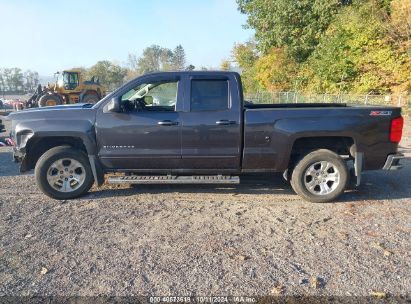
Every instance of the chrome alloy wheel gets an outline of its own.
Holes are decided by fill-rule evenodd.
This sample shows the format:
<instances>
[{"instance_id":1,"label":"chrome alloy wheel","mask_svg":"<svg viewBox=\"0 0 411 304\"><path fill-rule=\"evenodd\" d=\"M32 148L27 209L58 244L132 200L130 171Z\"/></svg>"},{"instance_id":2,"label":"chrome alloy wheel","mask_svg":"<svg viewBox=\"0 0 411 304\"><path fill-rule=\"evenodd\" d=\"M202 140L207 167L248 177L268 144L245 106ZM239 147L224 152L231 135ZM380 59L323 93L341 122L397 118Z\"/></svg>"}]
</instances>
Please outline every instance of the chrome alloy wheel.
<instances>
[{"instance_id":1,"label":"chrome alloy wheel","mask_svg":"<svg viewBox=\"0 0 411 304\"><path fill-rule=\"evenodd\" d=\"M326 195L334 191L338 186L340 182L340 174L337 168L333 163L326 161L321 161L313 164L306 169L304 176L304 184L307 190L313 194L318 195Z\"/></svg>"},{"instance_id":2,"label":"chrome alloy wheel","mask_svg":"<svg viewBox=\"0 0 411 304\"><path fill-rule=\"evenodd\" d=\"M81 163L74 159L68 158L64 158L58 160L51 164L47 172L47 180L50 186L54 189L60 192L70 192L74 191L83 185L86 175L85 169Z\"/></svg>"}]
</instances>

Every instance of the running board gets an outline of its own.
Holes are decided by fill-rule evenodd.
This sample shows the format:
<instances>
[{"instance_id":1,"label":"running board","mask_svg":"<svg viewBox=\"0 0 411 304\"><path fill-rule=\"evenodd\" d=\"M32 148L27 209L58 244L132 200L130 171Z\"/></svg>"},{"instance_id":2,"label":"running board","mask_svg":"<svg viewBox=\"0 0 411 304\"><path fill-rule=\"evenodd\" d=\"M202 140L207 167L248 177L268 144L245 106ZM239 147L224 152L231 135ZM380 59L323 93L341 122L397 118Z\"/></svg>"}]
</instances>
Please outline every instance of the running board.
<instances>
[{"instance_id":1,"label":"running board","mask_svg":"<svg viewBox=\"0 0 411 304\"><path fill-rule=\"evenodd\" d=\"M132 175L128 176L108 176L108 183L117 184L239 184L241 179L237 176L233 176L215 175L211 176L207 175L201 176L181 176L169 175L151 176Z\"/></svg>"}]
</instances>

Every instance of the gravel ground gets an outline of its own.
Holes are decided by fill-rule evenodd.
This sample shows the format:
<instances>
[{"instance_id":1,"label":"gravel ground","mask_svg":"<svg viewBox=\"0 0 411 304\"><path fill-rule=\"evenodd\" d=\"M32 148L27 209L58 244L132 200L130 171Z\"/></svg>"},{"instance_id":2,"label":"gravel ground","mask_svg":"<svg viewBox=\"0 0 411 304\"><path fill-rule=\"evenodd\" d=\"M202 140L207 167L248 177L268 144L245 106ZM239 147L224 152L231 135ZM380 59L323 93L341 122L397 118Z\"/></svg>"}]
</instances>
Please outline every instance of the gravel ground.
<instances>
[{"instance_id":1,"label":"gravel ground","mask_svg":"<svg viewBox=\"0 0 411 304\"><path fill-rule=\"evenodd\" d=\"M0 295L257 295L283 294L288 295L346 295L367 296L374 292L383 292L391 296L409 295L411 288L410 254L411 214L411 159L404 161L405 169L395 172L367 172L359 189L348 191L337 203L313 204L302 201L279 176L249 176L242 179L241 185L232 187L210 186L139 186L135 188L107 185L100 189L93 188L90 194L80 199L71 201L57 201L44 196L35 185L33 174L19 175L17 165L11 162L10 148L1 148L0 153ZM411 121L407 121L407 129L402 145L410 152Z\"/></svg>"}]
</instances>

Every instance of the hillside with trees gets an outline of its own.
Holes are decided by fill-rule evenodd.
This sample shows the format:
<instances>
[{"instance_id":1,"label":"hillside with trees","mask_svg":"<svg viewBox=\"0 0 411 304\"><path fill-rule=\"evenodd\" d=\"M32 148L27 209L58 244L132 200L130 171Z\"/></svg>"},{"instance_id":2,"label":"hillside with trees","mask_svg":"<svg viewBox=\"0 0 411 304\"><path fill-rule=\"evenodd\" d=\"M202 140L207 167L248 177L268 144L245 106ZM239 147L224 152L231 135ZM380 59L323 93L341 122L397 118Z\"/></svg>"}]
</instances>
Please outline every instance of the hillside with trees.
<instances>
[{"instance_id":1,"label":"hillside with trees","mask_svg":"<svg viewBox=\"0 0 411 304\"><path fill-rule=\"evenodd\" d=\"M84 72L88 80L93 76L97 76L100 82L110 90L114 90L126 81L143 74L151 72L162 71L171 71L194 70L195 66L187 63L185 51L182 45L177 45L173 50L156 45L152 45L144 49L141 56L134 54L129 54L126 64L121 64L106 60L102 60L97 62L89 68L81 67L76 67ZM33 92L40 82L39 73L28 70L24 72L19 68L0 68L0 93L14 93ZM67 67L68 69L73 67Z\"/></svg>"},{"instance_id":2,"label":"hillside with trees","mask_svg":"<svg viewBox=\"0 0 411 304\"><path fill-rule=\"evenodd\" d=\"M373 94L406 94L411 92L411 0L237 0L238 9L248 17L245 26L254 30L255 34L248 42L235 44L232 51L232 57L221 62L221 69L241 71L244 86L246 93L261 91L292 91L335 94L344 93ZM130 53L124 63L102 60L88 68L83 68L88 78L97 75L102 83L111 91L128 80L148 72L179 70L195 70L194 66L188 63L183 46L177 45L173 50L159 45L151 45L143 50L141 54ZM23 71L19 68L0 68L0 92L30 92L39 84L39 74L33 71Z\"/></svg>"},{"instance_id":3,"label":"hillside with trees","mask_svg":"<svg viewBox=\"0 0 411 304\"><path fill-rule=\"evenodd\" d=\"M339 93L343 92L384 94L411 92L411 0L277 0L273 1L259 0L237 0L239 10L248 16L246 26L255 30L255 37L246 43L236 44L233 49L232 59L241 70L246 91L251 92L259 90L288 90L321 93Z\"/></svg>"},{"instance_id":4,"label":"hillside with trees","mask_svg":"<svg viewBox=\"0 0 411 304\"><path fill-rule=\"evenodd\" d=\"M39 74L36 72L28 70L24 72L19 68L15 67L16 68L0 68L0 92L13 92L17 93L26 91L30 91L34 90L37 86L39 82Z\"/></svg>"},{"instance_id":5,"label":"hillside with trees","mask_svg":"<svg viewBox=\"0 0 411 304\"><path fill-rule=\"evenodd\" d=\"M86 70L87 77L90 78L93 76L99 77L101 83L106 86L110 91L118 87L126 81L143 74L151 72L162 71L174 71L195 69L195 67L191 65L187 65L185 50L181 45L176 46L173 50L156 45L152 45L144 49L141 56L134 54L129 54L125 66L117 63L104 60L105 61L99 61L93 66Z\"/></svg>"}]
</instances>

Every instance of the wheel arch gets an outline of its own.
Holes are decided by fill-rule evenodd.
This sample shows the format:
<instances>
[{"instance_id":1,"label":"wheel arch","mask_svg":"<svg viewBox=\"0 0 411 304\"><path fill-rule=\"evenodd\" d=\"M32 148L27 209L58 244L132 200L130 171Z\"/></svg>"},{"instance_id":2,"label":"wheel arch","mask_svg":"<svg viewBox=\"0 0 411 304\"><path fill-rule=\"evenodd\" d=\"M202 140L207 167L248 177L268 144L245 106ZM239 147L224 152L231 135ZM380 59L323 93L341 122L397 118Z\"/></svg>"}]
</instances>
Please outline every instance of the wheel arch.
<instances>
[{"instance_id":1,"label":"wheel arch","mask_svg":"<svg viewBox=\"0 0 411 304\"><path fill-rule=\"evenodd\" d=\"M56 136L42 136L44 137L34 136L28 140L25 146L25 156L22 162L20 169L21 172L25 172L35 168L37 162L42 155L47 151L58 146L69 146L75 148L84 152L88 158L91 166L94 177L94 179L99 186L104 183L104 172L103 168L95 154L95 149L96 143L88 138L83 138L82 136L64 135L60 135Z\"/></svg>"},{"instance_id":2,"label":"wheel arch","mask_svg":"<svg viewBox=\"0 0 411 304\"><path fill-rule=\"evenodd\" d=\"M57 136L37 137L33 136L27 143L25 149L25 156L23 161L21 165L21 171L23 172L28 171L35 168L35 166L40 157L47 151L55 147L62 146L69 146L82 151L87 155L88 153L85 145L83 141L80 137L68 136Z\"/></svg>"},{"instance_id":3,"label":"wheel arch","mask_svg":"<svg viewBox=\"0 0 411 304\"><path fill-rule=\"evenodd\" d=\"M353 158L357 149L356 141L354 137L348 136L310 136L308 137L300 137L295 139L292 144L290 148L290 153L288 153L288 160L286 161L287 165L285 174L289 177L293 168L298 161L307 154L315 150L322 149L326 149L334 152L339 155L348 155L349 158Z\"/></svg>"}]
</instances>

